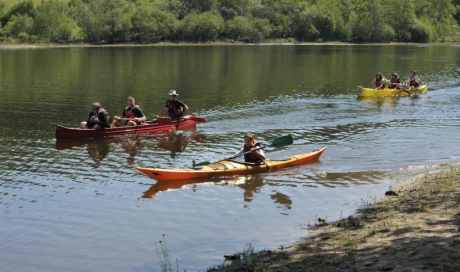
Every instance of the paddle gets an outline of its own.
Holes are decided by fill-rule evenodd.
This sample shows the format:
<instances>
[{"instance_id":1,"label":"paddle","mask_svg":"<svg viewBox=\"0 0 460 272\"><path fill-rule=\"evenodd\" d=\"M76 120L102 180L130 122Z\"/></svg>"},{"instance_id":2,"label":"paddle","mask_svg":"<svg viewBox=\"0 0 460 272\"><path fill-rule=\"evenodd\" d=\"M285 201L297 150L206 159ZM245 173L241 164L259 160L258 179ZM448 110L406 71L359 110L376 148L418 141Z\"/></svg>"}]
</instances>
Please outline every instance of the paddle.
<instances>
[{"instance_id":1,"label":"paddle","mask_svg":"<svg viewBox=\"0 0 460 272\"><path fill-rule=\"evenodd\" d=\"M287 136L282 136L280 137L275 139L272 143L267 146L272 147L278 148L283 147L289 145L293 143L293 137L290 135L285 135ZM227 160L234 159L243 155L251 153L253 151L248 151L236 156L232 156L224 159L222 160ZM202 166L211 164L211 162L205 161L206 162L201 162L197 164L193 163L193 166ZM257 148L256 150L263 149L261 148Z\"/></svg>"},{"instance_id":2,"label":"paddle","mask_svg":"<svg viewBox=\"0 0 460 272\"><path fill-rule=\"evenodd\" d=\"M192 120L196 122L206 122L206 119L205 118L195 117L190 117L190 120Z\"/></svg>"},{"instance_id":3,"label":"paddle","mask_svg":"<svg viewBox=\"0 0 460 272\"><path fill-rule=\"evenodd\" d=\"M157 122L158 124L167 125L172 125L173 123L172 119L169 117L158 117L155 119L153 119L153 122ZM117 120L123 120L130 121L134 119L129 118L120 118Z\"/></svg>"}]
</instances>

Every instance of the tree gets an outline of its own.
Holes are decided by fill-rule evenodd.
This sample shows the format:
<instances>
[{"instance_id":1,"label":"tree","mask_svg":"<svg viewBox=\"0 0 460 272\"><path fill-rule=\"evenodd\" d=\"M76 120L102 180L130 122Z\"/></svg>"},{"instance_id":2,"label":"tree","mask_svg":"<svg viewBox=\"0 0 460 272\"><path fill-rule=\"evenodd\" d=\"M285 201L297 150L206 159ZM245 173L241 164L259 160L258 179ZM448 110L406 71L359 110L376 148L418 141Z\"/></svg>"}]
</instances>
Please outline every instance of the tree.
<instances>
[{"instance_id":1,"label":"tree","mask_svg":"<svg viewBox=\"0 0 460 272\"><path fill-rule=\"evenodd\" d=\"M219 15L214 14L210 12L205 12L201 14L192 13L188 15L181 21L180 28L184 39L190 41L214 41L218 39L223 30L224 26L224 22L223 18Z\"/></svg>"},{"instance_id":2,"label":"tree","mask_svg":"<svg viewBox=\"0 0 460 272\"><path fill-rule=\"evenodd\" d=\"M65 2L52 0L42 2L37 8L35 23L35 33L39 35L42 38L49 40L53 42L78 40L82 38L82 30L78 26L75 20L70 17L70 8Z\"/></svg>"},{"instance_id":3,"label":"tree","mask_svg":"<svg viewBox=\"0 0 460 272\"><path fill-rule=\"evenodd\" d=\"M145 43L171 39L175 37L177 30L178 22L174 14L169 12L160 10L158 7L152 4L142 4L144 5L138 6L132 17L132 29L131 29L133 40Z\"/></svg>"},{"instance_id":4,"label":"tree","mask_svg":"<svg viewBox=\"0 0 460 272\"><path fill-rule=\"evenodd\" d=\"M12 15L6 27L7 30L12 36L17 37L19 33L25 33L29 34L32 33L34 22L33 18L29 17L29 15L25 14L19 14L17 15Z\"/></svg>"},{"instance_id":5,"label":"tree","mask_svg":"<svg viewBox=\"0 0 460 272\"><path fill-rule=\"evenodd\" d=\"M0 21L1 21L2 25L6 25L10 20L12 16L22 15L26 15L34 20L35 16L35 12L36 13L34 5L32 1L28 0L29 1L20 2L15 5L7 12L3 15Z\"/></svg>"}]
</instances>

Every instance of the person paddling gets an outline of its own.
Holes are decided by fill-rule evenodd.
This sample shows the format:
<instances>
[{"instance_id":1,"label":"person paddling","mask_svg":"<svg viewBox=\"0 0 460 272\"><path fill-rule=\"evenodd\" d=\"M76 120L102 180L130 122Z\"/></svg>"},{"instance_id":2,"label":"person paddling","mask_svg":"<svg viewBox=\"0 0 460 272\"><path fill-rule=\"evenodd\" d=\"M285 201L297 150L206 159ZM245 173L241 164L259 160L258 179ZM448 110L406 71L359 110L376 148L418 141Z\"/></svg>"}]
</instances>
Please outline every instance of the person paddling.
<instances>
[{"instance_id":1,"label":"person paddling","mask_svg":"<svg viewBox=\"0 0 460 272\"><path fill-rule=\"evenodd\" d=\"M263 150L261 149L263 148L261 144L255 140L255 136L251 133L247 133L244 137L244 145L242 149L234 155L234 157L238 157L242 155L245 154L244 155L245 162L259 163L259 164L263 162L266 158ZM249 152L250 153L243 154L247 152Z\"/></svg>"},{"instance_id":2,"label":"person paddling","mask_svg":"<svg viewBox=\"0 0 460 272\"><path fill-rule=\"evenodd\" d=\"M397 73L393 73L391 78L390 80L390 84L389 88L394 89L399 89L400 84L401 82L400 83L400 78L398 74Z\"/></svg>"},{"instance_id":3,"label":"person paddling","mask_svg":"<svg viewBox=\"0 0 460 272\"><path fill-rule=\"evenodd\" d=\"M110 126L110 117L107 111L103 108L101 106L99 102L94 102L92 106L92 110L89 114L88 121L86 122L81 122L79 126L83 129L93 129L97 130L100 129L109 128Z\"/></svg>"},{"instance_id":4,"label":"person paddling","mask_svg":"<svg viewBox=\"0 0 460 272\"><path fill-rule=\"evenodd\" d=\"M411 73L409 80L406 84L402 84L401 87L404 90L412 89L416 89L421 86L422 83L419 77L416 72L416 71L412 70Z\"/></svg>"},{"instance_id":5,"label":"person paddling","mask_svg":"<svg viewBox=\"0 0 460 272\"><path fill-rule=\"evenodd\" d=\"M128 96L127 100L128 106L124 109L122 114L121 117L117 116L114 117L114 121L112 125L112 127L134 126L136 126L140 124L146 120L146 118L140 107L140 106L135 104L135 100L132 96Z\"/></svg>"},{"instance_id":6,"label":"person paddling","mask_svg":"<svg viewBox=\"0 0 460 272\"><path fill-rule=\"evenodd\" d=\"M166 111L167 112L169 117L170 117L174 120L179 120L188 110L188 106L186 105L181 101L176 99L178 95L176 91L175 90L171 90L168 95L169 95L169 99L166 102L165 108L157 115L154 116L154 119L158 117L163 115Z\"/></svg>"},{"instance_id":7,"label":"person paddling","mask_svg":"<svg viewBox=\"0 0 460 272\"><path fill-rule=\"evenodd\" d=\"M371 81L371 84L375 85L376 89L384 89L385 85L386 80L387 81L380 72L378 72L375 77L376 78Z\"/></svg>"}]
</instances>

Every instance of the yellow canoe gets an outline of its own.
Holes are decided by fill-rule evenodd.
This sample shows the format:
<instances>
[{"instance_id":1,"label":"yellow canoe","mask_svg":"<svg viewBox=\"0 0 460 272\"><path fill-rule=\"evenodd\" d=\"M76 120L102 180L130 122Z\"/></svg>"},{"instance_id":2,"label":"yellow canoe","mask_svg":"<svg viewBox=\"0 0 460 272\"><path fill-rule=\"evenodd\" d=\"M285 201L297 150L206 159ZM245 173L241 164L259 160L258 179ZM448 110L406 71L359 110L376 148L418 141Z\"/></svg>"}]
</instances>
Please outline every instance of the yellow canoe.
<instances>
[{"instance_id":1,"label":"yellow canoe","mask_svg":"<svg viewBox=\"0 0 460 272\"><path fill-rule=\"evenodd\" d=\"M427 93L428 89L427 85L423 85L416 89L410 89L406 91L401 90L389 89L386 88L381 90L368 88L358 87L357 93L356 93L358 97L372 97L393 96L402 96L417 95L423 93Z\"/></svg>"},{"instance_id":2,"label":"yellow canoe","mask_svg":"<svg viewBox=\"0 0 460 272\"><path fill-rule=\"evenodd\" d=\"M216 163L196 168L178 168L170 169L148 168L144 168L138 167L137 169L150 177L159 181L182 180L213 177L251 174L256 173L273 171L285 168L316 161L326 149L326 146L324 148L307 153L288 156L287 160L266 160L266 164L260 164L248 163L230 160L226 160Z\"/></svg>"}]
</instances>

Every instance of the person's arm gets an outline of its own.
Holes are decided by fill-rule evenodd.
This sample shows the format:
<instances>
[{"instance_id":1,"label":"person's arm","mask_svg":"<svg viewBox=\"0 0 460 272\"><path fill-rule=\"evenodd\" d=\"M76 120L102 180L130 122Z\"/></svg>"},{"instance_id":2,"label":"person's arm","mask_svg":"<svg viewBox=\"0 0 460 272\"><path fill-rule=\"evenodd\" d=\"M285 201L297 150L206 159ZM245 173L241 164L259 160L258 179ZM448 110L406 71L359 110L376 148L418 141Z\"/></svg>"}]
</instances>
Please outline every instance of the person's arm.
<instances>
[{"instance_id":1,"label":"person's arm","mask_svg":"<svg viewBox=\"0 0 460 272\"><path fill-rule=\"evenodd\" d=\"M135 120L140 121L145 121L146 119L145 115L144 114L140 108L134 108L133 110L134 116L136 116Z\"/></svg>"},{"instance_id":2,"label":"person's arm","mask_svg":"<svg viewBox=\"0 0 460 272\"><path fill-rule=\"evenodd\" d=\"M103 127L110 127L110 121L107 114L103 113L101 115L100 113L98 117L99 121L98 124Z\"/></svg>"},{"instance_id":3,"label":"person's arm","mask_svg":"<svg viewBox=\"0 0 460 272\"><path fill-rule=\"evenodd\" d=\"M163 108L163 109L159 114L154 116L154 118L161 117L168 109L168 107L167 107Z\"/></svg>"},{"instance_id":4,"label":"person's arm","mask_svg":"<svg viewBox=\"0 0 460 272\"><path fill-rule=\"evenodd\" d=\"M91 112L88 117L87 124L91 124L92 122L92 114L93 116L92 112Z\"/></svg>"},{"instance_id":5,"label":"person's arm","mask_svg":"<svg viewBox=\"0 0 460 272\"><path fill-rule=\"evenodd\" d=\"M236 153L234 155L235 158L241 156L244 152L244 148L240 148L242 149L240 150Z\"/></svg>"},{"instance_id":6,"label":"person's arm","mask_svg":"<svg viewBox=\"0 0 460 272\"><path fill-rule=\"evenodd\" d=\"M265 160L266 158L263 150L259 148L254 148L250 150L252 151L254 149L255 154L262 160Z\"/></svg>"},{"instance_id":7,"label":"person's arm","mask_svg":"<svg viewBox=\"0 0 460 272\"><path fill-rule=\"evenodd\" d=\"M188 110L188 106L181 101L179 100L177 100L177 102L179 105L179 106L183 108L183 114L185 114ZM177 104L176 105L177 107Z\"/></svg>"}]
</instances>

